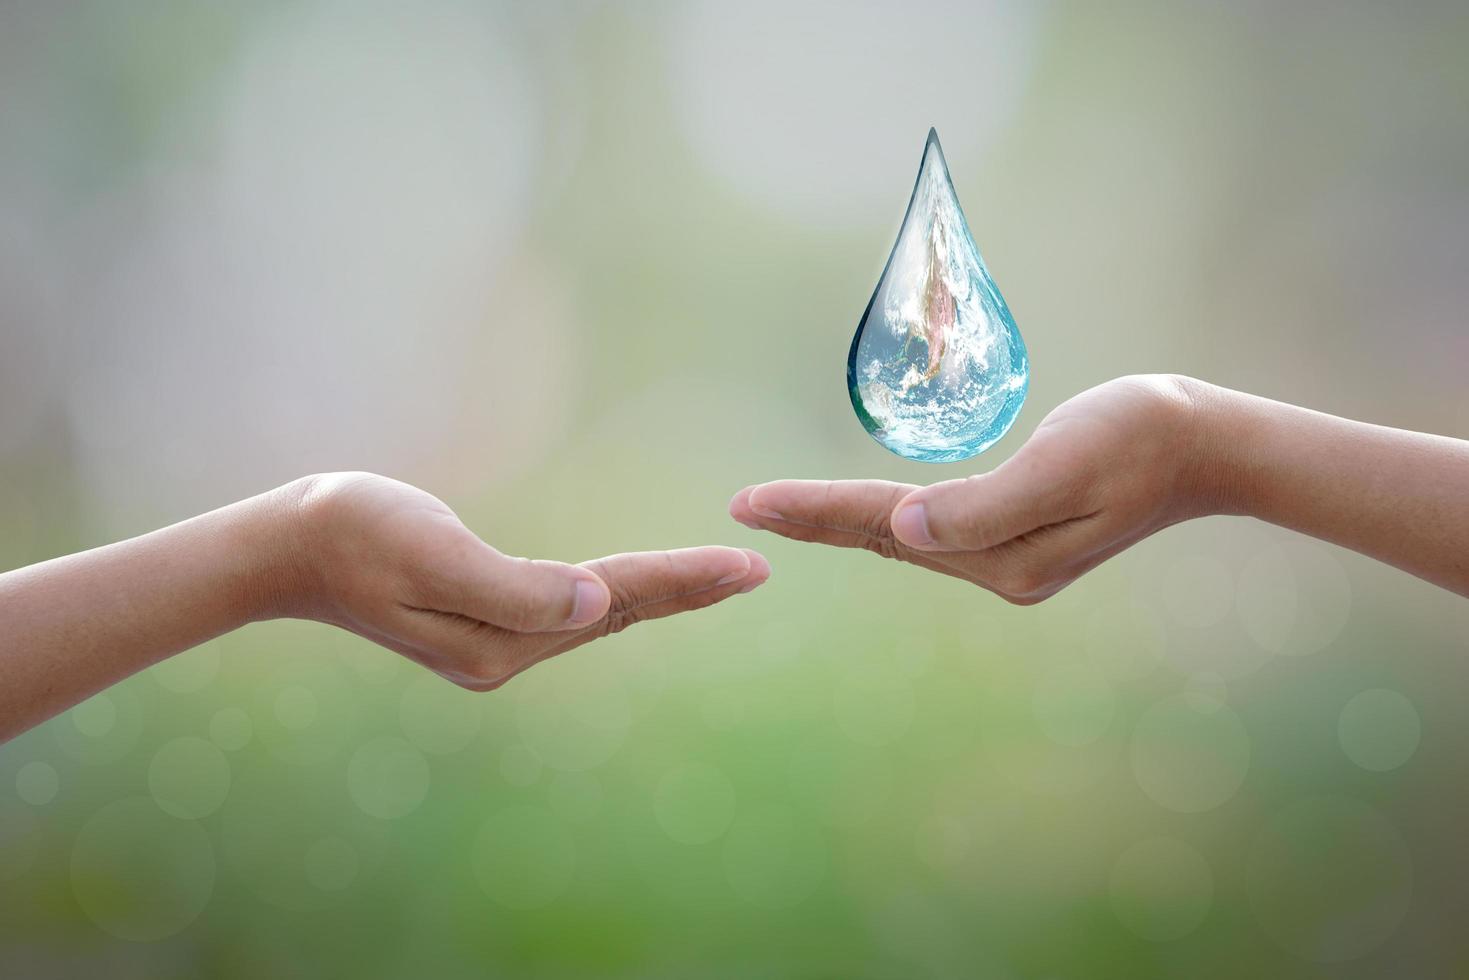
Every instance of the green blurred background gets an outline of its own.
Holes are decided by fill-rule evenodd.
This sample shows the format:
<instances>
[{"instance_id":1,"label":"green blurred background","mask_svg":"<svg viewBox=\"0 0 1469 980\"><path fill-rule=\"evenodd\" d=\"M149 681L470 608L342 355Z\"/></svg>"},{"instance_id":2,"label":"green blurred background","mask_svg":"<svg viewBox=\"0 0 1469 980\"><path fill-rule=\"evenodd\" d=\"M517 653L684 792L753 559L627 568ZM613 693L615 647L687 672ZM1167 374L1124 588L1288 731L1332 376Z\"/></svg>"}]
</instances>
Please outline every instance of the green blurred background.
<instances>
[{"instance_id":1,"label":"green blurred background","mask_svg":"<svg viewBox=\"0 0 1469 980\"><path fill-rule=\"evenodd\" d=\"M1208 520L1161 533L1037 608L1012 609L977 589L858 553L823 551L748 531L727 519L724 502L743 484L786 476L936 480L994 466L1067 396L1121 373L1173 371L1385 424L1468 436L1469 14L1461 3L787 3L736 4L5 3L0 8L0 567L14 567L133 534L318 470L372 468L433 490L502 551L563 559L710 542L760 547L775 566L769 586L714 609L638 628L541 666L494 695L470 695L352 636L292 621L243 629L137 677L0 748L0 975L1026 978L1468 976L1465 602L1357 556L1244 520ZM1029 345L1030 400L1008 438L974 463L934 468L893 458L864 435L843 391L846 347L892 243L929 125L938 126L969 222Z\"/></svg>"}]
</instances>

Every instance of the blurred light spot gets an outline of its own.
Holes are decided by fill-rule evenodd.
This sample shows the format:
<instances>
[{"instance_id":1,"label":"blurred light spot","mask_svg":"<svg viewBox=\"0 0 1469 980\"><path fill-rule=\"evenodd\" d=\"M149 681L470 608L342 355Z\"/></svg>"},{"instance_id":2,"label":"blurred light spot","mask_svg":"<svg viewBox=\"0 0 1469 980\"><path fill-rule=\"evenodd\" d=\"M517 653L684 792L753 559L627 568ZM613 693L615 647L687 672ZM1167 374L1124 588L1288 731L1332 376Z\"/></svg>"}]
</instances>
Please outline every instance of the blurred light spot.
<instances>
[{"instance_id":1,"label":"blurred light spot","mask_svg":"<svg viewBox=\"0 0 1469 980\"><path fill-rule=\"evenodd\" d=\"M1226 704L1228 689L1226 679L1219 674L1205 671L1196 673L1190 676L1185 685L1183 695L1189 706L1198 712L1211 713Z\"/></svg>"},{"instance_id":2,"label":"blurred light spot","mask_svg":"<svg viewBox=\"0 0 1469 980\"><path fill-rule=\"evenodd\" d=\"M154 666L149 672L159 684L168 690L177 693L191 693L201 690L214 680L220 670L221 657L217 643L211 642L169 658Z\"/></svg>"},{"instance_id":3,"label":"blurred light spot","mask_svg":"<svg viewBox=\"0 0 1469 980\"><path fill-rule=\"evenodd\" d=\"M316 766L338 758L357 742L357 723L364 702L359 688L334 658L318 656L298 656L292 658L264 682L256 686L257 708L251 712L254 735L275 758L295 766ZM318 627L286 630L282 641L309 647Z\"/></svg>"},{"instance_id":4,"label":"blurred light spot","mask_svg":"<svg viewBox=\"0 0 1469 980\"><path fill-rule=\"evenodd\" d=\"M1165 606L1176 622L1185 627L1202 629L1214 626L1226 618L1235 604L1235 578L1228 566L1214 556L1200 554L1185 556L1173 562L1163 583L1162 598Z\"/></svg>"},{"instance_id":5,"label":"blurred light spot","mask_svg":"<svg viewBox=\"0 0 1469 980\"><path fill-rule=\"evenodd\" d=\"M278 693L275 700L275 715L278 722L286 729L293 732L303 731L311 726L317 718L318 708L316 697L312 691L303 687L291 686Z\"/></svg>"},{"instance_id":6,"label":"blurred light spot","mask_svg":"<svg viewBox=\"0 0 1469 980\"><path fill-rule=\"evenodd\" d=\"M216 712L210 723L210 737L219 747L228 751L237 751L244 748L251 740L253 733L253 725L249 716L245 711L237 707L227 707Z\"/></svg>"},{"instance_id":7,"label":"blurred light spot","mask_svg":"<svg viewBox=\"0 0 1469 980\"><path fill-rule=\"evenodd\" d=\"M933 869L944 872L952 872L968 856L971 846L971 837L969 829L963 822L944 814L933 814L918 823L915 833L915 850L920 860Z\"/></svg>"},{"instance_id":8,"label":"blurred light spot","mask_svg":"<svg viewBox=\"0 0 1469 980\"><path fill-rule=\"evenodd\" d=\"M910 727L915 709L915 698L911 683L906 675L894 669L871 666L852 667L838 679L833 694L833 708L838 726L852 740L865 745L878 746L890 744L901 739Z\"/></svg>"},{"instance_id":9,"label":"blurred light spot","mask_svg":"<svg viewBox=\"0 0 1469 980\"><path fill-rule=\"evenodd\" d=\"M88 295L104 328L74 350L68 408L85 472L115 488L104 508L122 514L129 505L158 507L159 486L147 476L210 458L211 445L232 447L177 490L189 507L261 478L351 467L409 474L439 487L509 479L549 451L574 406L576 348L555 320L565 303L557 274L505 267L535 198L542 94L523 64L525 45L501 11L458 4L425 18L393 4L374 4L370 14L340 2L276 10L225 65L204 133L150 164L144 191L109 206L108 236L87 251L109 256ZM455 452L472 438L476 453Z\"/></svg>"},{"instance_id":10,"label":"blurred light spot","mask_svg":"<svg viewBox=\"0 0 1469 980\"><path fill-rule=\"evenodd\" d=\"M577 822L589 819L597 814L602 804L604 792L600 781L593 774L581 772L561 772L553 776L547 789L547 799L552 810L566 821Z\"/></svg>"},{"instance_id":11,"label":"blurred light spot","mask_svg":"<svg viewBox=\"0 0 1469 980\"><path fill-rule=\"evenodd\" d=\"M541 775L543 765L540 759L521 744L512 744L501 751L500 770L502 777L509 785L523 787L533 785Z\"/></svg>"},{"instance_id":12,"label":"blurred light spot","mask_svg":"<svg viewBox=\"0 0 1469 980\"><path fill-rule=\"evenodd\" d=\"M17 772L15 784L17 792L21 800L33 806L43 806L51 802L59 793L60 779L57 770L46 762L33 761L26 764Z\"/></svg>"},{"instance_id":13,"label":"blurred light spot","mask_svg":"<svg viewBox=\"0 0 1469 980\"><path fill-rule=\"evenodd\" d=\"M620 682L610 671L597 671L591 663L577 662L573 671L543 665L522 677L516 709L517 727L529 750L548 766L565 771L591 770L613 757L621 746L630 728L632 720L627 694Z\"/></svg>"},{"instance_id":14,"label":"blurred light spot","mask_svg":"<svg viewBox=\"0 0 1469 980\"><path fill-rule=\"evenodd\" d=\"M667 37L677 109L693 145L707 167L738 189L772 208L818 223L888 207L896 220L914 173L914 162L928 128L936 125L949 148L949 159L970 170L1018 109L1025 86L1041 5L995 0L959 5L929 0L906 4L900 13L878 2L828 2L789 4L768 0L736 5L707 0L676 7Z\"/></svg>"},{"instance_id":15,"label":"blurred light spot","mask_svg":"<svg viewBox=\"0 0 1469 980\"><path fill-rule=\"evenodd\" d=\"M111 697L105 693L101 693L75 706L69 714L77 732L89 738L101 738L110 733L115 725L117 714L115 705Z\"/></svg>"},{"instance_id":16,"label":"blurred light spot","mask_svg":"<svg viewBox=\"0 0 1469 980\"><path fill-rule=\"evenodd\" d=\"M111 936L135 942L152 942L174 935L194 921L210 899L215 881L215 857L207 834L196 822L176 820L162 812L151 799L133 798L112 803L95 814L81 829L72 852L71 881L74 896L87 917Z\"/></svg>"},{"instance_id":17,"label":"blurred light spot","mask_svg":"<svg viewBox=\"0 0 1469 980\"><path fill-rule=\"evenodd\" d=\"M1098 606L1090 615L1085 634L1086 651L1112 679L1136 679L1152 671L1164 657L1166 634L1163 621L1151 607L1142 603L1128 600L1116 600Z\"/></svg>"},{"instance_id":18,"label":"blurred light spot","mask_svg":"<svg viewBox=\"0 0 1469 980\"><path fill-rule=\"evenodd\" d=\"M352 799L364 813L382 819L398 819L416 810L426 797L430 781L430 770L426 759L419 751L402 739L391 737L378 737L359 747L350 760L347 771L348 787Z\"/></svg>"},{"instance_id":19,"label":"blurred light spot","mask_svg":"<svg viewBox=\"0 0 1469 980\"><path fill-rule=\"evenodd\" d=\"M822 835L788 807L771 804L741 812L726 835L723 847L723 864L727 878L736 896L748 904L769 909L789 909L805 901L819 885L826 871L827 847Z\"/></svg>"},{"instance_id":20,"label":"blurred light spot","mask_svg":"<svg viewBox=\"0 0 1469 980\"><path fill-rule=\"evenodd\" d=\"M481 888L496 903L511 909L534 909L548 905L561 895L572 878L576 865L574 842L549 812L539 807L519 806L498 811L487 820L476 837L471 854L471 864Z\"/></svg>"},{"instance_id":21,"label":"blurred light spot","mask_svg":"<svg viewBox=\"0 0 1469 980\"><path fill-rule=\"evenodd\" d=\"M160 808L171 815L183 819L200 819L212 813L222 805L229 791L231 780L231 767L219 747L199 737L185 736L168 741L154 756L148 774L150 792Z\"/></svg>"},{"instance_id":22,"label":"blurred light spot","mask_svg":"<svg viewBox=\"0 0 1469 980\"><path fill-rule=\"evenodd\" d=\"M351 892L327 888L312 875L323 875L334 853L328 848L319 863L312 860L312 852L324 840L338 838L349 844L357 860L353 882L362 881L370 867L381 861L397 828L346 803L340 781L322 778L321 772L282 766L269 757L257 759L245 754L236 761L234 783L229 800L219 813L220 849L235 879L245 884L253 896L273 908L296 912L318 910L341 904ZM346 873L341 863L337 862L338 880Z\"/></svg>"},{"instance_id":23,"label":"blurred light spot","mask_svg":"<svg viewBox=\"0 0 1469 980\"><path fill-rule=\"evenodd\" d=\"M1111 872L1109 884L1110 902L1115 915L1131 931L1142 938L1157 942L1176 941L1195 931L1207 915L1213 899L1213 877L1207 861L1195 848L1179 840L1168 838L1155 838L1134 843L1119 857Z\"/></svg>"},{"instance_id":24,"label":"blurred light spot","mask_svg":"<svg viewBox=\"0 0 1469 980\"><path fill-rule=\"evenodd\" d=\"M1344 705L1339 717L1338 734L1342 749L1350 760L1365 769L1376 771L1388 771L1404 765L1416 751L1421 735L1421 722L1413 703L1401 693L1386 688L1362 691Z\"/></svg>"},{"instance_id":25,"label":"blurred light spot","mask_svg":"<svg viewBox=\"0 0 1469 980\"><path fill-rule=\"evenodd\" d=\"M1093 663L1077 662L1054 668L1046 673L1037 684L1032 699L1032 706L1036 719L1045 733L1059 744L1075 747L1091 743L1102 737L1111 725L1115 714L1116 702L1112 690L1100 668Z\"/></svg>"},{"instance_id":26,"label":"blurred light spot","mask_svg":"<svg viewBox=\"0 0 1469 980\"><path fill-rule=\"evenodd\" d=\"M1247 772L1251 753L1249 739L1237 715L1226 706L1200 712L1182 695L1161 700L1142 714L1132 736L1131 757L1134 774L1145 793L1158 804L1176 812L1195 813L1213 809L1230 799L1241 787Z\"/></svg>"},{"instance_id":27,"label":"blurred light spot","mask_svg":"<svg viewBox=\"0 0 1469 980\"><path fill-rule=\"evenodd\" d=\"M736 799L734 787L720 770L704 763L687 763L676 767L665 774L655 789L653 803L654 812L661 827L674 840L684 844L702 844L717 839L727 830L734 816Z\"/></svg>"},{"instance_id":28,"label":"blurred light spot","mask_svg":"<svg viewBox=\"0 0 1469 980\"><path fill-rule=\"evenodd\" d=\"M329 836L315 842L307 849L304 860L306 878L315 886L325 891L339 891L349 887L356 880L359 870L359 859L355 848L348 842L339 837Z\"/></svg>"},{"instance_id":29,"label":"blurred light spot","mask_svg":"<svg viewBox=\"0 0 1469 980\"><path fill-rule=\"evenodd\" d=\"M407 687L403 694L399 714L401 728L408 740L424 751L434 754L447 754L459 751L469 745L480 728L482 703L475 693L459 688L432 674L420 677Z\"/></svg>"},{"instance_id":30,"label":"blurred light spot","mask_svg":"<svg viewBox=\"0 0 1469 980\"><path fill-rule=\"evenodd\" d=\"M110 764L126 757L136 745L143 728L142 708L137 696L127 683L96 695L72 708L56 725L50 726L62 750L70 757L88 765Z\"/></svg>"},{"instance_id":31,"label":"blurred light spot","mask_svg":"<svg viewBox=\"0 0 1469 980\"><path fill-rule=\"evenodd\" d=\"M1329 963L1356 959L1380 947L1397 929L1409 910L1413 885L1411 854L1395 828L1370 806L1355 800L1320 798L1294 802L1274 816L1254 844L1246 870L1249 896L1258 924L1276 943L1305 960Z\"/></svg>"},{"instance_id":32,"label":"blurred light spot","mask_svg":"<svg viewBox=\"0 0 1469 980\"><path fill-rule=\"evenodd\" d=\"M1292 538L1268 546L1248 561L1241 570L1236 602L1238 615L1248 635L1265 650L1284 655L1308 655L1324 649L1338 637L1347 622L1351 603L1351 584L1337 559L1326 547L1300 538Z\"/></svg>"}]
</instances>

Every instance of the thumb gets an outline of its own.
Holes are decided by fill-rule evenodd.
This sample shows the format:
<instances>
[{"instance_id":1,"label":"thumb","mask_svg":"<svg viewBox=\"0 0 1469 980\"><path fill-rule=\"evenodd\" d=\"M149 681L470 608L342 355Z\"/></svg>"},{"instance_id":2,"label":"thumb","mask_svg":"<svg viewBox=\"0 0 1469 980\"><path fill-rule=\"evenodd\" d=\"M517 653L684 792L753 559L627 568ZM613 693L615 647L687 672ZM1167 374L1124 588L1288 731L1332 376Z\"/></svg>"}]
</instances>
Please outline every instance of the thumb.
<instances>
[{"instance_id":1,"label":"thumb","mask_svg":"<svg viewBox=\"0 0 1469 980\"><path fill-rule=\"evenodd\" d=\"M610 608L611 594L605 582L590 570L560 562L507 556L476 538L472 546L460 553L457 560L446 564L442 600L444 609L521 633L582 627L600 620Z\"/></svg>"},{"instance_id":2,"label":"thumb","mask_svg":"<svg viewBox=\"0 0 1469 980\"><path fill-rule=\"evenodd\" d=\"M939 483L913 491L896 504L889 522L895 537L910 548L934 551L978 551L988 549L1036 528L1064 518L1058 509L1062 498L1060 474L1047 474L1032 461L1016 456L989 473Z\"/></svg>"}]
</instances>

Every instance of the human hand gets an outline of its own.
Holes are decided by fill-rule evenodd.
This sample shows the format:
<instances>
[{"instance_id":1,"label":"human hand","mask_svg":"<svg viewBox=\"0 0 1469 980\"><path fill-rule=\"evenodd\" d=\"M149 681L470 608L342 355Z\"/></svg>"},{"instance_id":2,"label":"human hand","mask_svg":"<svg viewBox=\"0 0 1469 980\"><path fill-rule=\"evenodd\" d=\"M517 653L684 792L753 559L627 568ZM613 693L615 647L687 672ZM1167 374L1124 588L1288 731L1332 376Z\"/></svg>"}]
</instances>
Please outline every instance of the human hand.
<instances>
[{"instance_id":1,"label":"human hand","mask_svg":"<svg viewBox=\"0 0 1469 980\"><path fill-rule=\"evenodd\" d=\"M730 514L741 523L801 541L864 549L970 581L1018 604L1029 605L1049 597L1092 568L1163 527L1210 512L1221 504L1210 487L1219 486L1204 428L1196 424L1201 402L1214 397L1208 386L1177 376L1135 376L1114 380L1077 395L1051 412L1017 453L991 472L923 487L875 480L825 481L785 480L744 488L730 501Z\"/></svg>"},{"instance_id":2,"label":"human hand","mask_svg":"<svg viewBox=\"0 0 1469 980\"><path fill-rule=\"evenodd\" d=\"M704 607L763 584L770 565L757 552L719 546L614 555L577 565L505 556L478 538L438 499L405 483L366 473L342 473L310 477L283 489L295 519L281 547L290 557L271 566L273 581L265 616L290 616L332 623L406 656L465 688L491 691L534 664L638 622Z\"/></svg>"}]
</instances>

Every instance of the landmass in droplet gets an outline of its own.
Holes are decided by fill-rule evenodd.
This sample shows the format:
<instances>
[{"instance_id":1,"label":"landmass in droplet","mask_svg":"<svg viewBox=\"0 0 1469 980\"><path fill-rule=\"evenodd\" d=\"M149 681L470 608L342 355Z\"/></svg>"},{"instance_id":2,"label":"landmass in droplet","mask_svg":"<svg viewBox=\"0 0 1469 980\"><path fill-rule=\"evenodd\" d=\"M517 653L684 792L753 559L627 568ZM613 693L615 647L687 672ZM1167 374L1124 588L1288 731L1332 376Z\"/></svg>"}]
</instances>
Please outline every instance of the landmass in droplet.
<instances>
[{"instance_id":1,"label":"landmass in droplet","mask_svg":"<svg viewBox=\"0 0 1469 980\"><path fill-rule=\"evenodd\" d=\"M960 207L936 132L931 128L906 215L888 263L858 327L848 358L848 386L854 409L867 431L890 451L907 458L927 462L949 462L973 457L999 440L1017 417L1028 389L1028 360L1025 346L1006 303L987 270Z\"/></svg>"}]
</instances>

